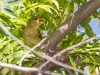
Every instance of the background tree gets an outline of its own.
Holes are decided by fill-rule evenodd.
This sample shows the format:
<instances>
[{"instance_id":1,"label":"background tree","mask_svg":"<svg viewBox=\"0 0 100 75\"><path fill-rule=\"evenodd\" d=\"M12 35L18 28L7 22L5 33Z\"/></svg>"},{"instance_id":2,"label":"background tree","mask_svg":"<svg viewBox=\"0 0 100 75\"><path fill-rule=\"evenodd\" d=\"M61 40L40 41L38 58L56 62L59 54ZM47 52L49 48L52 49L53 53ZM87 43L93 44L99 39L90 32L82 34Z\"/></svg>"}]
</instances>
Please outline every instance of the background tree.
<instances>
[{"instance_id":1,"label":"background tree","mask_svg":"<svg viewBox=\"0 0 100 75\"><path fill-rule=\"evenodd\" d=\"M96 74L98 74L96 69L94 69L100 65L99 57L100 55L99 49L100 51L99 39L94 39L96 40L86 43L86 42L86 41L82 43L81 41L86 40L84 39L90 38L95 36L89 23L92 19L93 18L97 18L99 23L100 17L100 13L99 9L100 5L100 0L89 0L91 1L83 0L33 0L15 0L11 1L7 0L0 0L0 22L15 36L23 42L22 33L23 28L27 25L28 20L32 17L37 16L43 17L45 20L45 24L40 27L39 30L49 37L47 37L46 41L41 45L41 49L36 49L37 51L42 52L50 56L53 56L58 53L59 56L55 56L58 61L62 63L58 64L57 64L55 60L53 59L50 61L54 63L51 63L45 64L43 68L42 66L42 70L48 70L62 74L66 75L66 74L70 75L74 75L75 74L81 75L82 71L79 73L78 71L76 74L77 69L78 68L82 70L86 67L89 66L87 69L88 69L89 73ZM4 62L5 63L16 64L18 65L23 55L24 56L27 52L27 50L17 43L17 42L10 38L11 36L6 35L2 29L0 29L0 61ZM46 56L41 58L35 54L31 53L29 53L21 63L22 63L22 66L27 67L32 66L41 68L41 66L39 66L46 62L45 61L43 58L47 59ZM3 75L11 74L13 75L17 75L19 74L24 75L24 73L22 72L18 72L14 70L11 70L7 68L1 68L0 74ZM73 68L68 68L67 65L73 66ZM79 43L79 41L81 46L78 45L76 44ZM33 75L30 71L29 75ZM62 66L65 64L66 64L66 66ZM35 75L37 74L35 72L34 75ZM82 44L85 43L87 44L83 44L85 45ZM60 64L63 63L63 65ZM68 69L65 68L67 67ZM75 70L74 68L75 66ZM62 69L63 67L63 71Z\"/></svg>"}]
</instances>

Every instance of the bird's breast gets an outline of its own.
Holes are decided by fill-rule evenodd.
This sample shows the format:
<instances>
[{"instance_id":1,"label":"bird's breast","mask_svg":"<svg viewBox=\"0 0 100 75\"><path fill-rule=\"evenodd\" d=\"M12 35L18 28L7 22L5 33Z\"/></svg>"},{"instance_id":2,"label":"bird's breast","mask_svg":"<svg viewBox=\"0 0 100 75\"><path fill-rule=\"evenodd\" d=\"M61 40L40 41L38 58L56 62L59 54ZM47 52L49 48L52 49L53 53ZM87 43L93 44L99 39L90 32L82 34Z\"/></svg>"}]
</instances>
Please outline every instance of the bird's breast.
<instances>
[{"instance_id":1,"label":"bird's breast","mask_svg":"<svg viewBox=\"0 0 100 75\"><path fill-rule=\"evenodd\" d=\"M23 32L23 35L22 35L26 44L31 47L32 47L41 41L41 38L39 37L40 33L39 34L38 30L28 29L29 30L25 29Z\"/></svg>"}]
</instances>

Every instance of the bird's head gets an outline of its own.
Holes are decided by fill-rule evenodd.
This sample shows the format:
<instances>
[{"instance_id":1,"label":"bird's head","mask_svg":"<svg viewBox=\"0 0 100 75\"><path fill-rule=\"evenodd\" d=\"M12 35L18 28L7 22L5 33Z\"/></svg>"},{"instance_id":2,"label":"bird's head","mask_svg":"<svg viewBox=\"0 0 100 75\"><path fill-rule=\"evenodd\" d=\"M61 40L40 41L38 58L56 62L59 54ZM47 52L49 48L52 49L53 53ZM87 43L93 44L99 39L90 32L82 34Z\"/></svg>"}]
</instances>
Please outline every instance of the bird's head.
<instances>
[{"instance_id":1,"label":"bird's head","mask_svg":"<svg viewBox=\"0 0 100 75\"><path fill-rule=\"evenodd\" d=\"M39 17L33 17L35 18L31 18L29 21L28 26L31 27L38 28L40 25L44 24L44 19Z\"/></svg>"},{"instance_id":2,"label":"bird's head","mask_svg":"<svg viewBox=\"0 0 100 75\"><path fill-rule=\"evenodd\" d=\"M35 21L39 24L42 25L40 24L44 24L43 20L45 19L41 18L35 17L34 20Z\"/></svg>"}]
</instances>

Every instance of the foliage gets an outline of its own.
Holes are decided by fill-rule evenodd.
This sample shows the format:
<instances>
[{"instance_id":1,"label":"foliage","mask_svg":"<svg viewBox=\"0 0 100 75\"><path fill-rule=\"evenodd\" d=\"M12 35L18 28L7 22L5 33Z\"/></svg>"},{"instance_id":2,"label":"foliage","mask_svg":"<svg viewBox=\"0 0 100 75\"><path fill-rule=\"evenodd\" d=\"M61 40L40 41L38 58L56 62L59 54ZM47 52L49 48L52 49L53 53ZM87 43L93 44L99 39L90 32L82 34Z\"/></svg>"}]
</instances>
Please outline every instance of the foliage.
<instances>
[{"instance_id":1,"label":"foliage","mask_svg":"<svg viewBox=\"0 0 100 75\"><path fill-rule=\"evenodd\" d=\"M74 0L0 0L0 22L4 24L10 31L10 32L18 38L23 42L23 40L21 34L22 31L25 26L26 26L29 19L34 16L39 16L44 18L45 19L45 23L44 25L40 27L40 31L44 31L48 35L54 31L60 24L72 14L80 8ZM1 28L0 31L0 61L3 62L7 63L18 64L20 59L27 51L19 45L12 39L3 32ZM72 65L72 66L77 67L72 57L70 56L79 56L83 59L83 63L81 64L91 64L95 66L99 65L100 61L98 60L100 55L100 45L97 39L93 41L82 46L78 48L76 48L70 52L66 53ZM94 18L98 18L92 14L76 28L72 31L64 38L63 39L58 45L60 49L63 49L73 45L84 40L84 39L93 37L94 36L95 36L94 32L93 32L91 27L90 24L89 24L93 17ZM23 63L23 66L30 66L37 62L39 59L37 56L31 53L26 57L26 58ZM11 69L3 68L0 74L1 75L6 75L10 70ZM83 5L85 0L77 0L78 2L78 4ZM17 75L17 72L15 71L11 71L12 75ZM94 12L94 14L99 15L100 15L99 11L98 10ZM79 32L76 30L84 30L84 32ZM56 71L61 73L61 71L57 71L59 70L57 68ZM26 60L30 58L32 58L32 60ZM99 22L99 19L98 20Z\"/></svg>"}]
</instances>

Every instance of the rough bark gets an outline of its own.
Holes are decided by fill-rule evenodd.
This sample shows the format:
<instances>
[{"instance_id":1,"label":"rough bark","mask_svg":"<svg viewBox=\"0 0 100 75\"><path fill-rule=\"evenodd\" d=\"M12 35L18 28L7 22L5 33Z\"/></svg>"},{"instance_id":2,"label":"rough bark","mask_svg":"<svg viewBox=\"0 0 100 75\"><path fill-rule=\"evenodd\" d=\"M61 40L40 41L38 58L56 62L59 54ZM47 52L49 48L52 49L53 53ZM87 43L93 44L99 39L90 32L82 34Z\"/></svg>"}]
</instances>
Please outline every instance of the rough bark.
<instances>
[{"instance_id":1,"label":"rough bark","mask_svg":"<svg viewBox=\"0 0 100 75\"><path fill-rule=\"evenodd\" d=\"M71 16L67 19L53 32L48 38L46 42L45 41L43 45L42 46L42 47L44 51L45 52L50 55L56 54L55 53L55 49L60 41L69 33L83 21L91 14L95 11L100 7L100 0L90 0L90 1L86 3L77 11Z\"/></svg>"},{"instance_id":2,"label":"rough bark","mask_svg":"<svg viewBox=\"0 0 100 75\"><path fill-rule=\"evenodd\" d=\"M54 56L52 55L56 54L56 48L59 42L69 33L83 21L91 14L95 11L100 7L100 0L90 0L90 1L86 3L77 11L71 16L67 19L53 32L48 38L41 46L41 47L44 51L45 53L51 56ZM61 57L57 58L57 60L68 65L70 65L70 63L66 57L64 53L63 55L61 55L62 57ZM50 63L47 65L42 69L48 69L49 66L49 70L53 68L54 67L58 67L52 63ZM78 66L79 65L80 65L82 61L82 59L80 58L76 59L78 58L74 56L74 58L73 56L74 60ZM36 67L40 67L37 65L37 66L33 65ZM63 59L63 61L62 61L62 58L63 57L64 61ZM42 65L42 63L38 64L41 65ZM30 74L28 75L32 75L34 74ZM51 66L48 65L53 65Z\"/></svg>"}]
</instances>

